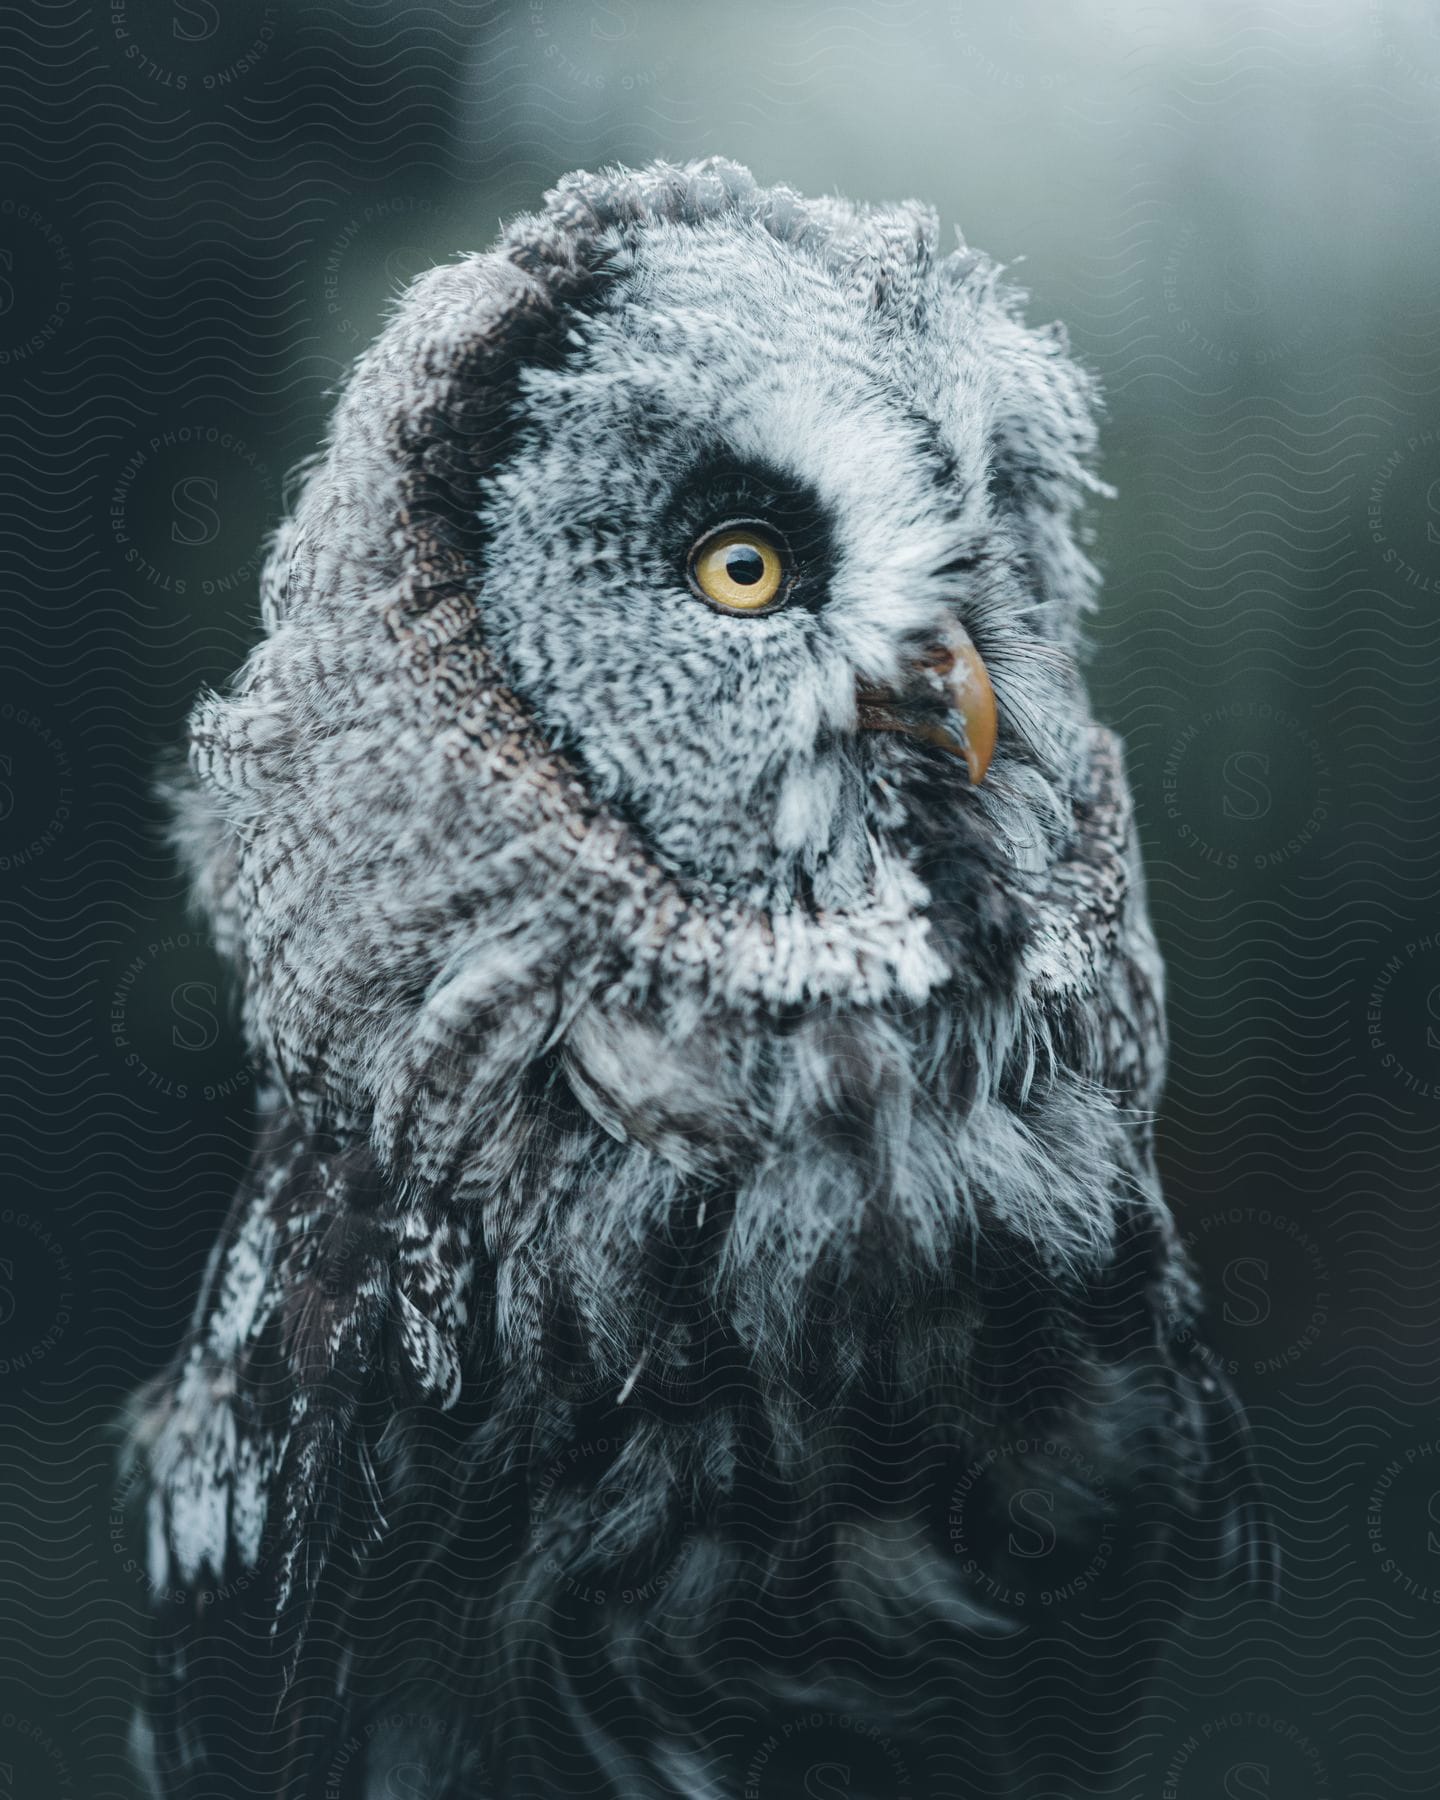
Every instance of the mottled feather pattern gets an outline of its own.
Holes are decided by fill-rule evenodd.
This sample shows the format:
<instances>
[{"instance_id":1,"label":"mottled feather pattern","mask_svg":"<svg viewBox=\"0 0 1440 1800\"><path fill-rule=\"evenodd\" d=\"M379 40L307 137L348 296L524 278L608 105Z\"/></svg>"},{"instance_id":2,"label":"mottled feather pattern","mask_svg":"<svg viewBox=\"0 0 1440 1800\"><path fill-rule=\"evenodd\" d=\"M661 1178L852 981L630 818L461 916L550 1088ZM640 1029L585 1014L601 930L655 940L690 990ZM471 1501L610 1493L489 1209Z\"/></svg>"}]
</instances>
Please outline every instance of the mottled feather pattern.
<instances>
[{"instance_id":1,"label":"mottled feather pattern","mask_svg":"<svg viewBox=\"0 0 1440 1800\"><path fill-rule=\"evenodd\" d=\"M148 1429L150 1538L163 1562L151 1571L158 1588L221 1584L260 1565L267 1529L275 1568L275 1615L282 1615L293 1594L299 1562L314 1551L308 1540L319 1495L333 1473L358 1394L387 1366L397 1400L446 1410L459 1396L473 1266L469 1233L462 1220L377 1206L380 1196L363 1157L326 1151L295 1131L282 1131L262 1146L253 1190L246 1193L207 1282L191 1345ZM279 1517L269 1511L276 1495L283 1496Z\"/></svg>"},{"instance_id":2,"label":"mottled feather pattern","mask_svg":"<svg viewBox=\"0 0 1440 1800\"><path fill-rule=\"evenodd\" d=\"M1265 1573L1264 1529L1242 1419L1194 1338L1198 1299L1158 1187L1151 1132L1165 1067L1161 970L1147 920L1120 745L1090 716L1077 660L1095 585L1079 511L1097 493L1093 385L983 256L942 247L930 210L807 200L716 160L569 176L493 248L421 276L353 374L261 584L266 635L228 692L196 707L181 832L202 900L238 966L251 1048L269 1076L255 1165L218 1250L191 1336L139 1426L164 1632L148 1729L169 1793L246 1791L208 1751L207 1705L243 1718L278 1792L327 1795L328 1748L403 1693L447 1720L420 1760L436 1795L730 1797L749 1790L734 1746L810 1705L889 1720L934 1799L1048 1791L1047 1682L1081 1681L1094 1762L1123 1744L1160 1627L1192 1584ZM983 1470L985 1554L1003 1557L991 1512L1054 1473L1061 1538L1113 1531L1116 1557L1095 1580L1103 1646L1038 1618L946 1544L946 1499ZM1002 728L985 781L928 744L856 730L856 683L890 683L957 620L990 671ZM802 604L742 620L706 608L684 582L685 544L739 506L785 517L807 560ZM238 1676L208 1702L186 1670L199 1647L223 1662L260 1633L285 1653L273 1690ZM348 1767L346 1794L384 1793L386 1736Z\"/></svg>"}]
</instances>

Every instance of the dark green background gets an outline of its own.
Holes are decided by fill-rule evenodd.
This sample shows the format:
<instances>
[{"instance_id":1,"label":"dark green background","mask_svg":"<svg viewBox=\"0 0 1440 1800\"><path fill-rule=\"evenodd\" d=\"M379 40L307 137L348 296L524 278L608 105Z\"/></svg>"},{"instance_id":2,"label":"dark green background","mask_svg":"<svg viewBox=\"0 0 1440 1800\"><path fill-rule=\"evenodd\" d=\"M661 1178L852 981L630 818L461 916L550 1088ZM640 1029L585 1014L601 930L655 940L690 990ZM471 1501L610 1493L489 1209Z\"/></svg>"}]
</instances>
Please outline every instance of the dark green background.
<instances>
[{"instance_id":1,"label":"dark green background","mask_svg":"<svg viewBox=\"0 0 1440 1800\"><path fill-rule=\"evenodd\" d=\"M211 948L188 924L151 783L199 685L225 677L254 636L256 556L347 366L409 274L487 239L570 166L722 151L803 190L925 198L1031 287L1034 318L1062 317L1109 392L1105 472L1120 491L1095 520L1107 594L1094 628L1096 705L1128 739L1157 922L1170 963L1174 1061L1162 1135L1169 1192L1213 1289L1216 1335L1256 1418L1286 1548L1286 1600L1277 1616L1209 1619L1179 1650L1136 1747L1125 1795L1390 1796L1433 1792L1440 1543L1434 1192L1440 1149L1440 704L1440 245L1440 10L1416 0L1043 4L1036 0L863 0L851 6L733 4L253 5L120 1L12 8L0 60L6 152L0 202L0 375L5 387L0 853L10 1170L0 1202L0 1765L16 1796L127 1794L123 1744L144 1599L122 1515L110 1506L113 1421L126 1393L176 1342L247 1138L248 1075Z\"/></svg>"}]
</instances>

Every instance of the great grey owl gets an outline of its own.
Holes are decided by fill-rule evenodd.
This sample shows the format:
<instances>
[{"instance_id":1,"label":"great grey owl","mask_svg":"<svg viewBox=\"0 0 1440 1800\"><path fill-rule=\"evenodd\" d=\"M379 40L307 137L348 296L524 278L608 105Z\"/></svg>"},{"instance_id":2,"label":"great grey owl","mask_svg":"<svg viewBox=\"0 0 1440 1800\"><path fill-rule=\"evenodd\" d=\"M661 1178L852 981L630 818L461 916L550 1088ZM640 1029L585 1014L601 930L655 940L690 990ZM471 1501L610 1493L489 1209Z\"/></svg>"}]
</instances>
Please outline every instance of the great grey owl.
<instances>
[{"instance_id":1,"label":"great grey owl","mask_svg":"<svg viewBox=\"0 0 1440 1800\"><path fill-rule=\"evenodd\" d=\"M1161 992L1117 741L1091 719L1076 657L1096 578L1078 531L1094 447L1094 393L1057 330L1030 329L994 265L964 248L942 254L930 210L805 199L715 161L570 176L490 250L424 274L356 369L263 578L264 637L229 693L198 705L180 827L201 901L238 970L249 1046L262 1072L259 1141L178 1361L138 1405L130 1455L147 1522L155 1636L135 1750L157 1793L348 1797L937 1800L1113 1792L1107 1759L1129 1750L1163 1626L1196 1589L1266 1584L1272 1559L1242 1416L1196 1335L1197 1294L1156 1180L1151 1128L1164 1062Z\"/></svg>"}]
</instances>

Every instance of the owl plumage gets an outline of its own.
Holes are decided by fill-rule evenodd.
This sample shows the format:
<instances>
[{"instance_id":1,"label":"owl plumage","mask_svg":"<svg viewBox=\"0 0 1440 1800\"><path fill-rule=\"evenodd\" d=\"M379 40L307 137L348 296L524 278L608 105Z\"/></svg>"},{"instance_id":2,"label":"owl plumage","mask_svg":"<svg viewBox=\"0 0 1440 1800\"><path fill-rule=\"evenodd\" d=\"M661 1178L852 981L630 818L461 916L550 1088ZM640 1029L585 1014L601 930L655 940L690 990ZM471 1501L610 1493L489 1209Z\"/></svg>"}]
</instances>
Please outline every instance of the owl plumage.
<instances>
[{"instance_id":1,"label":"owl plumage","mask_svg":"<svg viewBox=\"0 0 1440 1800\"><path fill-rule=\"evenodd\" d=\"M813 1791L791 1720L881 1721L889 1749L848 1779L854 1800L1089 1791L1132 1729L1161 1626L1192 1587L1266 1580L1270 1557L1241 1415L1196 1338L1197 1294L1157 1185L1151 1132L1164 1064L1162 999L1117 742L1091 720L1076 657L1096 578L1077 534L1094 445L1094 393L1057 332L1032 330L993 266L964 248L942 255L930 211L807 200L720 160L569 177L493 249L423 275L356 370L263 578L264 638L229 693L197 707L180 829L202 904L239 971L247 1036L265 1077L258 1144L181 1355L136 1411L157 1626L136 1750L158 1793L722 1800ZM1037 1496L1057 1542L1107 1545L1079 1609L1027 1606L1007 1526L1016 1496ZM978 784L970 715L944 726L926 655L953 640L971 646L993 689L999 740ZM772 604L711 603L695 549L739 528L738 581L784 573ZM929 713L927 729L861 729L874 692ZM979 1468L987 1493L957 1546L946 1510Z\"/></svg>"}]
</instances>

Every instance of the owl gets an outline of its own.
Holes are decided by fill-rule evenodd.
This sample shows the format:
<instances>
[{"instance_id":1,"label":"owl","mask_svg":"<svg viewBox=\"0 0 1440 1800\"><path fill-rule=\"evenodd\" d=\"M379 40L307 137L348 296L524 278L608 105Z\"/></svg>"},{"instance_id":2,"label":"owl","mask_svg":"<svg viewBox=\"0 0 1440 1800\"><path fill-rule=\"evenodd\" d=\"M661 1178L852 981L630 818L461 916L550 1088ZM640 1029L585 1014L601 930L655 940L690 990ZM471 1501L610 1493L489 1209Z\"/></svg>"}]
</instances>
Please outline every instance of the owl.
<instances>
[{"instance_id":1,"label":"owl","mask_svg":"<svg viewBox=\"0 0 1440 1800\"><path fill-rule=\"evenodd\" d=\"M1267 1587L1274 1561L1243 1416L1200 1336L1200 1298L1158 1186L1151 1131L1165 1061L1161 986L1118 741L1091 717L1079 662L1097 575L1083 548L1097 397L1058 329L1033 329L994 264L962 246L944 253L930 209L806 199L720 160L569 176L493 248L422 275L355 369L262 579L264 637L228 693L198 703L178 827L200 904L234 969L259 1082L258 1138L178 1360L135 1404L129 1452L146 1534L153 1626L134 1753L157 1794L636 1800L975 1800L1117 1791L1164 1631L1194 1596Z\"/></svg>"}]
</instances>

